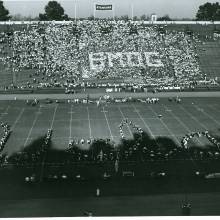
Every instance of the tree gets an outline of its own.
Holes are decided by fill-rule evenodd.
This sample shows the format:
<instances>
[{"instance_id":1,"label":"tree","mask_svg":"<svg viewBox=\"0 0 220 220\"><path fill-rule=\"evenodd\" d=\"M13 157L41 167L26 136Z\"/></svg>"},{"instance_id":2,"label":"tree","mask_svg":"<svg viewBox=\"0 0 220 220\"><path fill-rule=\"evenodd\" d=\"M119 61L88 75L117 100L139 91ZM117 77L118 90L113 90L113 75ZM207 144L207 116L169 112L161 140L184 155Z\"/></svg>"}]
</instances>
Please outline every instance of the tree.
<instances>
[{"instance_id":1,"label":"tree","mask_svg":"<svg viewBox=\"0 0 220 220\"><path fill-rule=\"evenodd\" d=\"M114 16L114 18L116 21L119 20L118 16Z\"/></svg>"},{"instance_id":2,"label":"tree","mask_svg":"<svg viewBox=\"0 0 220 220\"><path fill-rule=\"evenodd\" d=\"M133 19L134 21L138 21L140 19L136 16L134 16Z\"/></svg>"},{"instance_id":3,"label":"tree","mask_svg":"<svg viewBox=\"0 0 220 220\"><path fill-rule=\"evenodd\" d=\"M140 16L140 19L146 21L144 20L149 20L149 17L144 14Z\"/></svg>"},{"instance_id":4,"label":"tree","mask_svg":"<svg viewBox=\"0 0 220 220\"><path fill-rule=\"evenodd\" d=\"M128 21L129 19L128 15L122 15L120 18L120 20Z\"/></svg>"},{"instance_id":5,"label":"tree","mask_svg":"<svg viewBox=\"0 0 220 220\"><path fill-rule=\"evenodd\" d=\"M5 21L10 19L11 17L9 15L9 11L4 7L3 2L4 1L0 1L0 21Z\"/></svg>"},{"instance_id":6,"label":"tree","mask_svg":"<svg viewBox=\"0 0 220 220\"><path fill-rule=\"evenodd\" d=\"M213 3L208 3L202 4L204 5L199 6L199 8L196 15L196 20L213 21L220 21L220 6L218 2L212 4Z\"/></svg>"},{"instance_id":7,"label":"tree","mask_svg":"<svg viewBox=\"0 0 220 220\"><path fill-rule=\"evenodd\" d=\"M35 21L39 19L38 17L33 17L29 15L30 16L23 16L20 14L16 14L12 16L11 19L13 21Z\"/></svg>"},{"instance_id":8,"label":"tree","mask_svg":"<svg viewBox=\"0 0 220 220\"><path fill-rule=\"evenodd\" d=\"M158 18L157 20L160 21L172 21L172 19L168 16L170 15L165 15L163 16Z\"/></svg>"},{"instance_id":9,"label":"tree","mask_svg":"<svg viewBox=\"0 0 220 220\"><path fill-rule=\"evenodd\" d=\"M42 20L54 20L58 21L63 20L69 20L69 19L68 15L64 14L64 10L63 8L58 2L54 1L49 1L47 5L45 7L45 13L43 14L40 13L39 15L39 19Z\"/></svg>"},{"instance_id":10,"label":"tree","mask_svg":"<svg viewBox=\"0 0 220 220\"><path fill-rule=\"evenodd\" d=\"M92 15L91 15L86 19L90 20L94 20L94 16Z\"/></svg>"}]
</instances>

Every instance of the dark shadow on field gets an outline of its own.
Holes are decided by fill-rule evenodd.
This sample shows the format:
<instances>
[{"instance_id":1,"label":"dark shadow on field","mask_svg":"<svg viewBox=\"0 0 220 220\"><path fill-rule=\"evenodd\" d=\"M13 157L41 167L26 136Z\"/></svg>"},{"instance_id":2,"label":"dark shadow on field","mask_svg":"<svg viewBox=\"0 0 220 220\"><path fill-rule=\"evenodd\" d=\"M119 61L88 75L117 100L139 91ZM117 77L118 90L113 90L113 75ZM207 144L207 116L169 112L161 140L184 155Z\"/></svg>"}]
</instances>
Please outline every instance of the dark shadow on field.
<instances>
[{"instance_id":1,"label":"dark shadow on field","mask_svg":"<svg viewBox=\"0 0 220 220\"><path fill-rule=\"evenodd\" d=\"M27 192L36 197L60 197L65 195L65 197L78 196L94 196L96 188L101 188L102 194L106 196L121 195L139 195L150 194L173 193L185 193L199 192L220 191L218 179L209 180L205 179L206 174L220 172L220 157L218 156L219 150L216 146L211 145L204 149L197 146L192 146L187 150L177 146L175 142L168 137L158 137L154 139L150 137L146 132L141 133L133 133L133 139L121 139L121 142L116 146L111 141L103 139L98 139L91 143L89 150L83 150L78 146L74 144L63 150L58 150L53 147L53 141L49 141L46 147L42 148L46 136L38 138L20 152L14 154L8 158L8 163L13 164L13 168L16 172L16 175L10 178L15 182L19 179L19 181L24 183L25 176L30 176L34 174L36 176L35 189L38 193L38 196L31 191Z\"/></svg>"},{"instance_id":2,"label":"dark shadow on field","mask_svg":"<svg viewBox=\"0 0 220 220\"><path fill-rule=\"evenodd\" d=\"M10 163L17 164L30 164L37 163L39 159L42 155L42 147L44 140L45 137L43 136L40 137L34 140L28 145L20 151L18 152L13 153L8 159L9 164Z\"/></svg>"},{"instance_id":3,"label":"dark shadow on field","mask_svg":"<svg viewBox=\"0 0 220 220\"><path fill-rule=\"evenodd\" d=\"M196 160L204 160L219 159L218 155L219 151L218 147L211 143L204 148L201 148L197 146L190 146L187 150L179 146L170 138L162 136L152 139L147 132L137 133L133 133L133 139L121 139L120 143L117 146L109 140L103 139L97 139L92 142L88 150L84 150L74 143L70 146L66 146L66 149L62 150L55 149L53 146L53 141L49 141L46 147L42 147L46 136L43 136L33 141L26 147L22 151L15 153L8 158L8 162L14 164L18 165L19 163L24 164L30 164L32 165L44 163L47 165L58 163L62 165L74 163L81 163L92 162L100 165L109 162L115 162L117 160L124 163L129 162L138 163L162 161L195 159ZM219 137L213 135L218 142L220 142L220 137Z\"/></svg>"}]
</instances>

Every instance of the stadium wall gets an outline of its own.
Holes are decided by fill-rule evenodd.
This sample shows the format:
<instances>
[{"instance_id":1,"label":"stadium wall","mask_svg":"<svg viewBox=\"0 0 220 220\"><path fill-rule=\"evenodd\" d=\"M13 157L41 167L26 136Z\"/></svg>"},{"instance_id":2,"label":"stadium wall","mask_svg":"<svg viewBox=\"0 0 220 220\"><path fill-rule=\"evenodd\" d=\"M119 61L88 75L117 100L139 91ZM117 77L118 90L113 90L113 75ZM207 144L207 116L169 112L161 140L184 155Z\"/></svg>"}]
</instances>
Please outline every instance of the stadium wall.
<instances>
[{"instance_id":1,"label":"stadium wall","mask_svg":"<svg viewBox=\"0 0 220 220\"><path fill-rule=\"evenodd\" d=\"M165 24L163 25L170 24L177 24L181 25L192 24L210 25L217 24L215 25L220 25L220 21L213 21L215 22L209 21L154 21L156 22L148 21L134 21L130 20L130 22L138 24L138 23L151 24ZM75 21L2 21L1 20L0 25L12 25L17 24L15 25L32 24L45 24L53 22L53 23L58 24L68 24L73 22Z\"/></svg>"}]
</instances>

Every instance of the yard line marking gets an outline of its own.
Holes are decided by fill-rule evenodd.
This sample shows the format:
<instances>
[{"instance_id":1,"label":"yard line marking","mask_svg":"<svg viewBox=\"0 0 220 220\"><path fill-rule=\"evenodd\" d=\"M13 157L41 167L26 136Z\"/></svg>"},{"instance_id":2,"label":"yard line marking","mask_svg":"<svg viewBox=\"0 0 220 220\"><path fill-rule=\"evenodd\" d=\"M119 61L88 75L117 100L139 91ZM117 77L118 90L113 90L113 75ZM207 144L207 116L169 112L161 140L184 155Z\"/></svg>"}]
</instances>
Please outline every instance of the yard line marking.
<instances>
[{"instance_id":1,"label":"yard line marking","mask_svg":"<svg viewBox=\"0 0 220 220\"><path fill-rule=\"evenodd\" d=\"M4 116L6 112L7 113L10 107L11 106L7 106L6 110L2 113L1 114L0 118L1 120Z\"/></svg>"},{"instance_id":2,"label":"yard line marking","mask_svg":"<svg viewBox=\"0 0 220 220\"><path fill-rule=\"evenodd\" d=\"M12 131L16 126L16 125L20 119L22 115L24 112L25 108L22 108L22 109L16 120L11 128Z\"/></svg>"},{"instance_id":3,"label":"yard line marking","mask_svg":"<svg viewBox=\"0 0 220 220\"><path fill-rule=\"evenodd\" d=\"M107 113L108 113L108 111L102 111L100 112Z\"/></svg>"},{"instance_id":4,"label":"yard line marking","mask_svg":"<svg viewBox=\"0 0 220 220\"><path fill-rule=\"evenodd\" d=\"M170 114L182 125L185 129L186 130L189 132L192 132L187 125L182 122L182 120L180 120L180 118L175 115L172 111L169 111ZM167 106L164 105L164 108L167 110L168 109Z\"/></svg>"},{"instance_id":5,"label":"yard line marking","mask_svg":"<svg viewBox=\"0 0 220 220\"><path fill-rule=\"evenodd\" d=\"M58 104L55 108L53 116L51 123L50 129L54 128L53 127L54 121L55 121L55 117L57 110L58 106Z\"/></svg>"},{"instance_id":6,"label":"yard line marking","mask_svg":"<svg viewBox=\"0 0 220 220\"><path fill-rule=\"evenodd\" d=\"M180 144L180 142L177 138L176 136L169 128L163 120L164 119L160 119L158 118L158 121L160 121L170 134L176 141L177 144ZM152 112L152 114L153 112L155 116L158 117L157 114L152 108L151 106L147 106L147 108L149 108Z\"/></svg>"},{"instance_id":7,"label":"yard line marking","mask_svg":"<svg viewBox=\"0 0 220 220\"><path fill-rule=\"evenodd\" d=\"M89 126L89 135L91 140L92 136L92 134L91 136L92 132L91 127L90 116L88 106L87 107L88 120Z\"/></svg>"},{"instance_id":8,"label":"yard line marking","mask_svg":"<svg viewBox=\"0 0 220 220\"><path fill-rule=\"evenodd\" d=\"M212 104L214 105L209 105L209 107L216 111L220 111L219 110L216 106L215 108L216 105Z\"/></svg>"},{"instance_id":9,"label":"yard line marking","mask_svg":"<svg viewBox=\"0 0 220 220\"><path fill-rule=\"evenodd\" d=\"M203 129L208 130L200 121L196 118L187 110L181 105L178 105L179 107L180 108L188 115L195 121L199 124L200 124L201 127L203 127Z\"/></svg>"},{"instance_id":10,"label":"yard line marking","mask_svg":"<svg viewBox=\"0 0 220 220\"><path fill-rule=\"evenodd\" d=\"M105 112L104 107L103 108L103 113L105 117L107 124L110 134L112 141L114 139L112 134L111 130L108 119Z\"/></svg>"},{"instance_id":11,"label":"yard line marking","mask_svg":"<svg viewBox=\"0 0 220 220\"><path fill-rule=\"evenodd\" d=\"M42 112L37 112L34 114L42 114Z\"/></svg>"},{"instance_id":12,"label":"yard line marking","mask_svg":"<svg viewBox=\"0 0 220 220\"><path fill-rule=\"evenodd\" d=\"M139 110L134 110L133 112L137 113L141 112Z\"/></svg>"},{"instance_id":13,"label":"yard line marking","mask_svg":"<svg viewBox=\"0 0 220 220\"><path fill-rule=\"evenodd\" d=\"M183 122L182 121L180 118L175 115L175 113L173 113L173 111L168 112L172 115L173 115L173 117L187 130L190 134L192 132L190 128ZM193 164L194 164L195 168L200 169L200 168L196 162L195 161L189 153L189 157ZM201 145L202 146L203 145L199 138L198 137L198 141ZM164 108L167 109L169 109L165 106L164 104Z\"/></svg>"},{"instance_id":14,"label":"yard line marking","mask_svg":"<svg viewBox=\"0 0 220 220\"><path fill-rule=\"evenodd\" d=\"M132 104L132 106L136 112L139 117L140 120L141 118L141 120L144 124L151 136L155 141L155 137L151 130L144 120L142 116L140 114L138 110L135 105Z\"/></svg>"},{"instance_id":15,"label":"yard line marking","mask_svg":"<svg viewBox=\"0 0 220 220\"><path fill-rule=\"evenodd\" d=\"M207 106L209 107L215 111L219 112L219 109L215 107L213 106L215 105L211 105Z\"/></svg>"},{"instance_id":16,"label":"yard line marking","mask_svg":"<svg viewBox=\"0 0 220 220\"><path fill-rule=\"evenodd\" d=\"M199 110L199 109L195 107L199 107L197 105L193 107L195 108L199 111L204 115L205 115L215 123L220 126L220 122L219 122L216 120L214 118L204 111L204 109Z\"/></svg>"},{"instance_id":17,"label":"yard line marking","mask_svg":"<svg viewBox=\"0 0 220 220\"><path fill-rule=\"evenodd\" d=\"M175 115L177 114L173 113L173 111L168 112L184 127L189 133L193 132L181 119L177 116ZM199 138L198 141L199 141L201 145L203 145L201 141L200 140ZM163 106L165 107L163 108L168 109L166 105Z\"/></svg>"},{"instance_id":18,"label":"yard line marking","mask_svg":"<svg viewBox=\"0 0 220 220\"><path fill-rule=\"evenodd\" d=\"M32 124L32 127L30 129L27 137L24 144L24 148L25 148L28 142L30 136L34 127L39 116L39 114L36 114L35 118ZM40 108L39 106L38 111L40 111L41 106Z\"/></svg>"},{"instance_id":19,"label":"yard line marking","mask_svg":"<svg viewBox=\"0 0 220 220\"><path fill-rule=\"evenodd\" d=\"M216 104L212 104L213 108L215 105L215 108L219 109L220 105L215 103Z\"/></svg>"},{"instance_id":20,"label":"yard line marking","mask_svg":"<svg viewBox=\"0 0 220 220\"><path fill-rule=\"evenodd\" d=\"M123 119L127 119L126 118L120 107L118 106L119 111L121 114L123 118ZM126 123L126 125L132 137L133 137L133 133L132 132L129 125Z\"/></svg>"},{"instance_id":21,"label":"yard line marking","mask_svg":"<svg viewBox=\"0 0 220 220\"><path fill-rule=\"evenodd\" d=\"M71 105L71 109L70 113L71 113L70 117L69 130L70 131L69 136L69 140L73 139L72 138L72 120L73 116L72 111L73 105ZM69 112L68 111L68 113L69 113Z\"/></svg>"},{"instance_id":22,"label":"yard line marking","mask_svg":"<svg viewBox=\"0 0 220 220\"><path fill-rule=\"evenodd\" d=\"M45 163L47 154L47 149L44 154L44 156L41 164L41 168L39 181L42 182L44 170ZM50 129L52 130L55 118L56 112L57 112L58 104L57 104L54 110L53 118L52 119Z\"/></svg>"}]
</instances>

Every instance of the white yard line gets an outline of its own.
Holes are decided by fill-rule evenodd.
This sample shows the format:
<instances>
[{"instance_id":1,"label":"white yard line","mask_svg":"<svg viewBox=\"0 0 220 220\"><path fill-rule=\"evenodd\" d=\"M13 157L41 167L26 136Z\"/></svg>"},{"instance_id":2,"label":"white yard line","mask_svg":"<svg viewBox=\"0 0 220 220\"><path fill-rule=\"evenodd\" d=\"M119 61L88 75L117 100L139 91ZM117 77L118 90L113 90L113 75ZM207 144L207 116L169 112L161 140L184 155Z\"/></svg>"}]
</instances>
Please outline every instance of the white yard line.
<instances>
[{"instance_id":1,"label":"white yard line","mask_svg":"<svg viewBox=\"0 0 220 220\"><path fill-rule=\"evenodd\" d=\"M183 126L190 134L192 132L190 128L177 116L171 111L168 112ZM190 159L196 168L200 169L198 165L195 161L189 153L189 155ZM198 140L202 147L202 145L203 145L199 138L198 139ZM167 109L169 109L165 106L164 104L164 108Z\"/></svg>"},{"instance_id":2,"label":"white yard line","mask_svg":"<svg viewBox=\"0 0 220 220\"><path fill-rule=\"evenodd\" d=\"M220 126L220 122L206 112L202 109L201 112L205 115L215 123L219 126ZM209 106L210 108L212 107L210 106Z\"/></svg>"},{"instance_id":3,"label":"white yard line","mask_svg":"<svg viewBox=\"0 0 220 220\"><path fill-rule=\"evenodd\" d=\"M191 133L192 132L190 128L177 116L171 111L168 112L184 127L188 132L189 133ZM190 159L194 165L198 168L198 166L190 154ZM202 146L203 145L199 138L198 137L198 141L201 145ZM164 107L167 111L169 109L164 105Z\"/></svg>"},{"instance_id":4,"label":"white yard line","mask_svg":"<svg viewBox=\"0 0 220 220\"><path fill-rule=\"evenodd\" d=\"M8 114L8 111L10 107L11 106L7 106L6 110L2 113L1 114L0 118L2 121L2 119L7 112Z\"/></svg>"},{"instance_id":5,"label":"white yard line","mask_svg":"<svg viewBox=\"0 0 220 220\"><path fill-rule=\"evenodd\" d=\"M199 124L206 130L209 130L205 127L207 126L205 126L196 118L188 111L182 106L179 107L187 114L195 121ZM200 140L199 142L201 143Z\"/></svg>"},{"instance_id":6,"label":"white yard line","mask_svg":"<svg viewBox=\"0 0 220 220\"><path fill-rule=\"evenodd\" d=\"M71 105L71 109L70 114L71 114L70 118L69 127L69 140L73 139L72 138L72 116L73 118L72 111L73 105Z\"/></svg>"},{"instance_id":7,"label":"white yard line","mask_svg":"<svg viewBox=\"0 0 220 220\"><path fill-rule=\"evenodd\" d=\"M200 111L198 108L198 112L199 111L204 115L206 116L216 124L219 126L220 126L220 122L219 122L211 116L206 112L205 113L204 109L202 109L198 106L196 104L196 107L194 106L196 108L197 107L201 109Z\"/></svg>"},{"instance_id":8,"label":"white yard line","mask_svg":"<svg viewBox=\"0 0 220 220\"><path fill-rule=\"evenodd\" d=\"M121 114L123 118L123 119L127 119L126 118L120 107L118 107L119 111ZM131 136L132 137L133 137L133 133L132 132L129 125L127 124L126 124ZM129 117L129 119L130 119L130 118Z\"/></svg>"},{"instance_id":9,"label":"white yard line","mask_svg":"<svg viewBox=\"0 0 220 220\"><path fill-rule=\"evenodd\" d=\"M220 111L220 105L218 104L213 104L208 106L210 107L216 110L216 111Z\"/></svg>"},{"instance_id":10,"label":"white yard line","mask_svg":"<svg viewBox=\"0 0 220 220\"><path fill-rule=\"evenodd\" d=\"M50 129L54 128L53 127L54 121L55 121L55 117L57 110L58 106L58 104L55 108L53 116L51 123Z\"/></svg>"},{"instance_id":11,"label":"white yard line","mask_svg":"<svg viewBox=\"0 0 220 220\"><path fill-rule=\"evenodd\" d=\"M183 120L179 120L181 119L175 115L172 111L169 111L169 112L173 117L174 118L186 129L184 130L188 130L186 131L190 133L192 132L188 126L181 121ZM167 111L168 109L168 107L164 105L164 107Z\"/></svg>"},{"instance_id":12,"label":"white yard line","mask_svg":"<svg viewBox=\"0 0 220 220\"><path fill-rule=\"evenodd\" d=\"M189 116L190 116L190 118L197 122L202 128L203 126L203 129L208 130L206 127L207 126L205 126L196 118L188 111L181 105L177 105Z\"/></svg>"},{"instance_id":13,"label":"white yard line","mask_svg":"<svg viewBox=\"0 0 220 220\"><path fill-rule=\"evenodd\" d=\"M10 130L13 131L21 117L25 109L26 108L22 108L22 109L18 116L16 120L13 124Z\"/></svg>"},{"instance_id":14,"label":"white yard line","mask_svg":"<svg viewBox=\"0 0 220 220\"><path fill-rule=\"evenodd\" d=\"M44 156L41 164L41 168L39 181L42 182L44 170L45 163L47 154L47 149L44 154ZM56 107L55 106L53 117L51 123L50 129L54 128L53 127L53 126L55 119L56 114L58 106L57 104Z\"/></svg>"},{"instance_id":15,"label":"white yard line","mask_svg":"<svg viewBox=\"0 0 220 220\"><path fill-rule=\"evenodd\" d=\"M168 112L174 117L172 118L175 118L185 129L185 131L186 129L188 133L194 132L182 121L182 120L171 111ZM168 107L164 105L164 107L167 111L168 109ZM198 140L202 146L202 142L198 139Z\"/></svg>"},{"instance_id":16,"label":"white yard line","mask_svg":"<svg viewBox=\"0 0 220 220\"><path fill-rule=\"evenodd\" d=\"M132 104L133 107L135 111L139 117L140 120L141 118L141 120L144 124L148 131L151 137L155 140L155 135L154 135L149 127L144 120L144 119L139 112L135 105Z\"/></svg>"},{"instance_id":17,"label":"white yard line","mask_svg":"<svg viewBox=\"0 0 220 220\"><path fill-rule=\"evenodd\" d=\"M39 114L36 114L34 121L33 120L32 126L29 131L29 132L24 144L24 146L25 148L27 144L33 129L39 116ZM38 110L39 113L41 107L39 107Z\"/></svg>"},{"instance_id":18,"label":"white yard line","mask_svg":"<svg viewBox=\"0 0 220 220\"><path fill-rule=\"evenodd\" d=\"M105 112L104 107L103 108L103 113L105 117L107 124L110 134L111 139L113 140L114 138L112 134L111 130L108 119Z\"/></svg>"},{"instance_id":19,"label":"white yard line","mask_svg":"<svg viewBox=\"0 0 220 220\"><path fill-rule=\"evenodd\" d=\"M90 140L92 137L92 135L91 124L89 110L88 105L87 107L88 120L89 126L89 134Z\"/></svg>"},{"instance_id":20,"label":"white yard line","mask_svg":"<svg viewBox=\"0 0 220 220\"><path fill-rule=\"evenodd\" d=\"M11 129L13 131L21 117L24 112L25 108L22 108L22 109L16 120L12 126Z\"/></svg>"},{"instance_id":21,"label":"white yard line","mask_svg":"<svg viewBox=\"0 0 220 220\"><path fill-rule=\"evenodd\" d=\"M172 136L175 140L177 144L180 144L180 142L177 138L176 136L169 128L166 124L167 123L164 123L163 119L159 119L158 117L158 121L160 121L162 124L167 130L170 134L170 136ZM158 116L156 112L153 110L151 106L148 106L148 107L156 117L157 119Z\"/></svg>"}]
</instances>

